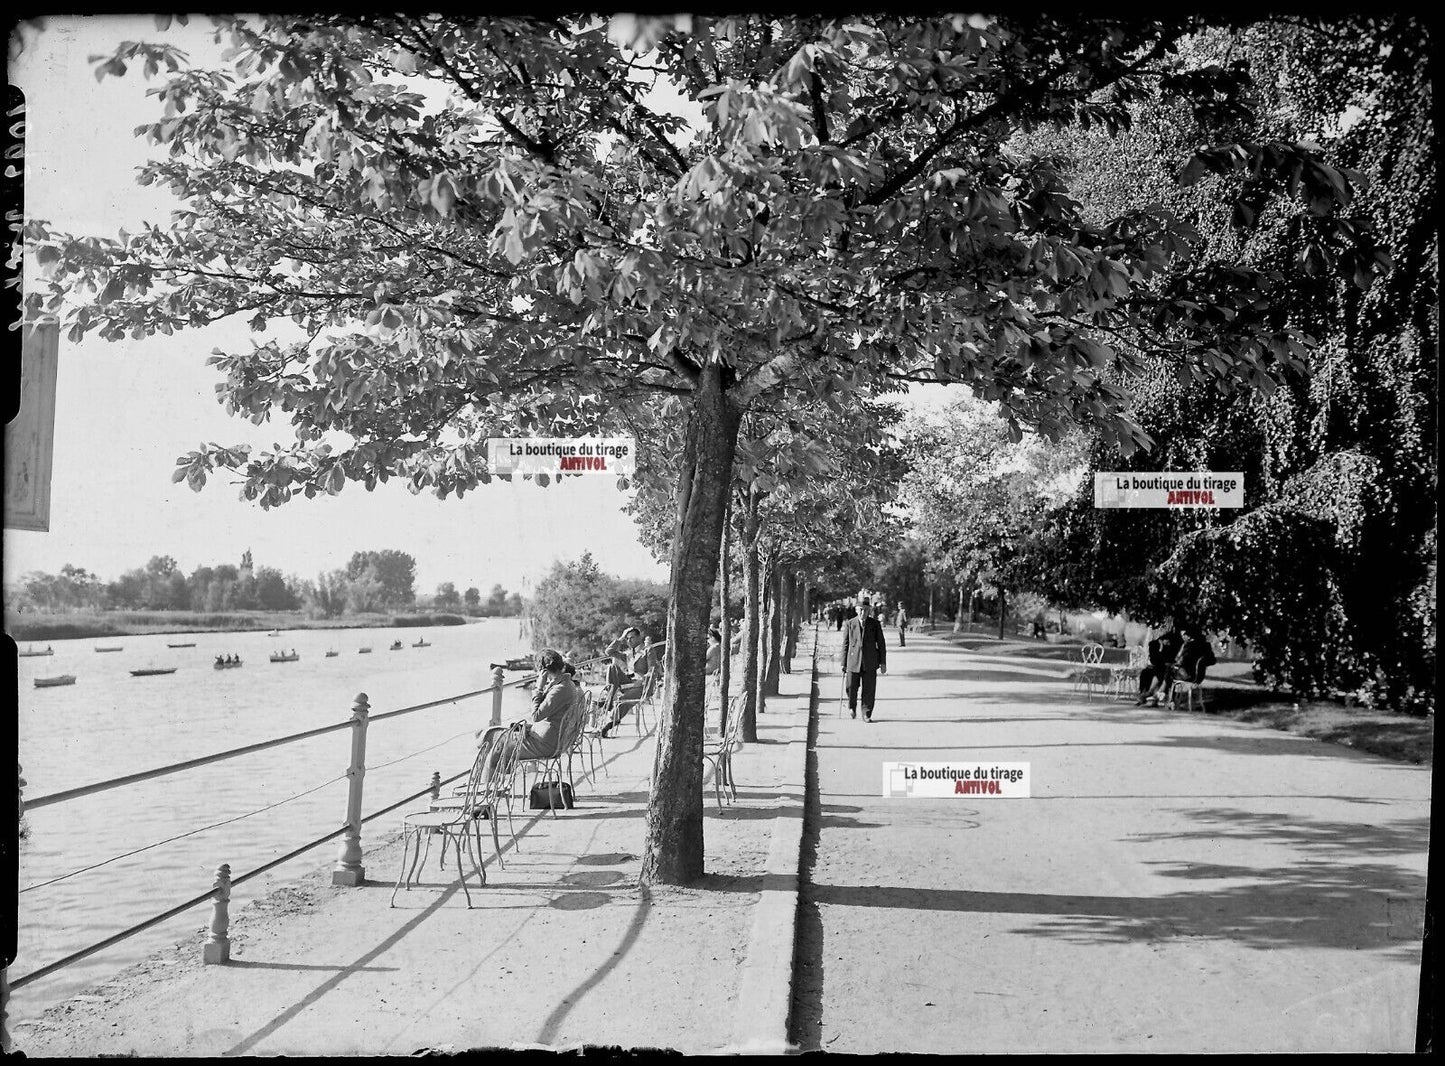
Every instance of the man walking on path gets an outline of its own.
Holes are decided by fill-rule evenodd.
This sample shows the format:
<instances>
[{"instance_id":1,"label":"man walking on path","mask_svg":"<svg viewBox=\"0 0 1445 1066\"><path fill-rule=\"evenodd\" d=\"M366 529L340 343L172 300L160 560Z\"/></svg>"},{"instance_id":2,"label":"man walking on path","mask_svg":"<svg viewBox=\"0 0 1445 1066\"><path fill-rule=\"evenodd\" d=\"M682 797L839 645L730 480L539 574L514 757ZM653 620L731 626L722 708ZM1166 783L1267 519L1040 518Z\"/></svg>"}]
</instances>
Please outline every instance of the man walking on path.
<instances>
[{"instance_id":1,"label":"man walking on path","mask_svg":"<svg viewBox=\"0 0 1445 1066\"><path fill-rule=\"evenodd\" d=\"M848 675L847 691L851 718L856 718L859 689L861 685L864 720L871 722L875 697L877 673L886 673L886 644L881 623L873 617L870 598L861 597L858 602L858 614L844 623L841 657L844 672Z\"/></svg>"},{"instance_id":2,"label":"man walking on path","mask_svg":"<svg viewBox=\"0 0 1445 1066\"><path fill-rule=\"evenodd\" d=\"M906 647L906 632L909 623L909 619L904 604L900 601L898 605L895 621L899 635L900 647Z\"/></svg>"}]
</instances>

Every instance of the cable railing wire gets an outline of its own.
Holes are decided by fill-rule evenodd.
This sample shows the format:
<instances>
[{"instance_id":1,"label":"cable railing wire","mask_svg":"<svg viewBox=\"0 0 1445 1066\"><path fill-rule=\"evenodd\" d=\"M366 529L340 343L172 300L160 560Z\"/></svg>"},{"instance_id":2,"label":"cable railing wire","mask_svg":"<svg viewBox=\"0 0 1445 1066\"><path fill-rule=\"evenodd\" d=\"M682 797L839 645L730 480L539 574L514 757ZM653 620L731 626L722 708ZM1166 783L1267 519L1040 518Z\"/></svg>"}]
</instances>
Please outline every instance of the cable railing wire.
<instances>
[{"instance_id":1,"label":"cable railing wire","mask_svg":"<svg viewBox=\"0 0 1445 1066\"><path fill-rule=\"evenodd\" d=\"M214 887L201 894L89 946L19 977L8 980L10 989L15 990L178 915L188 909L213 898ZM343 823L340 827L285 854L231 879L230 883L233 888L345 833L349 825ZM432 789L428 786L362 818L360 823L365 824L423 796L430 795ZM469 771L462 771L442 781L443 786L459 779Z\"/></svg>"},{"instance_id":2,"label":"cable railing wire","mask_svg":"<svg viewBox=\"0 0 1445 1066\"><path fill-rule=\"evenodd\" d=\"M27 809L33 809L254 752L353 727L354 719L146 771L140 772L43 796L26 802ZM11 990L15 990L163 922L213 897L213 888L163 912L80 950L8 982ZM349 826L344 822L340 827L252 870L232 878L230 884L234 887L344 834ZM370 716L371 722L448 704L498 690L520 685L535 677L535 673L510 682L467 693ZM428 786L360 819L360 824L365 824L423 796L432 794L432 786ZM446 741L381 766L391 765L456 739L465 733L460 733ZM575 665L580 669L608 660L609 656L600 656ZM213 828L269 808L262 808L205 828ZM464 770L441 781L443 785L457 781L468 772ZM307 791L316 791L350 775L346 774ZM200 829L171 839L180 839L206 830ZM137 850L134 854L170 841L163 841ZM302 793L272 805L276 806L306 794ZM75 875L83 869L45 883ZM105 861L112 862L126 856L117 856Z\"/></svg>"},{"instance_id":3,"label":"cable railing wire","mask_svg":"<svg viewBox=\"0 0 1445 1066\"><path fill-rule=\"evenodd\" d=\"M172 836L114 856L90 865L20 889L18 895L53 884L107 865L118 860L136 855L155 848L266 812L311 794L347 778L348 774L344 773L304 791L254 810Z\"/></svg>"},{"instance_id":4,"label":"cable railing wire","mask_svg":"<svg viewBox=\"0 0 1445 1066\"><path fill-rule=\"evenodd\" d=\"M430 746L386 762L366 767L367 772L378 770L398 764L446 745L469 734L475 734L476 730L469 728Z\"/></svg>"}]
</instances>

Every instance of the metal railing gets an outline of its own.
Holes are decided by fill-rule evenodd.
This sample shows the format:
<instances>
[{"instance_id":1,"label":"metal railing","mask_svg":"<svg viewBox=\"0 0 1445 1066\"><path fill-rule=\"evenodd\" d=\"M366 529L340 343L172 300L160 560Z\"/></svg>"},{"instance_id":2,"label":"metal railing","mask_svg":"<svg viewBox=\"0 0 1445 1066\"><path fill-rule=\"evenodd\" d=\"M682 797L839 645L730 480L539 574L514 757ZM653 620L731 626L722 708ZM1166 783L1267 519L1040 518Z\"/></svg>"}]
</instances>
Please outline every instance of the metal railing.
<instances>
[{"instance_id":1,"label":"metal railing","mask_svg":"<svg viewBox=\"0 0 1445 1066\"><path fill-rule=\"evenodd\" d=\"M44 807L346 729L352 729L350 764L345 776L349 780L346 817L341 826L233 879L226 864L218 868L216 881L209 890L130 927L2 985L6 990L19 988L122 941L210 899L223 908L231 888L338 837L343 838L332 876L332 884L354 886L364 881L360 826L428 793L435 795L438 787L464 776L465 770L441 782L435 774L429 787L362 817L367 733L370 723L492 694L490 725L500 725L503 692L536 679L535 670L507 682L505 666L494 666L490 687L372 715L366 693L357 694L349 720L44 795L27 801L22 795L18 812ZM225 961L210 956L224 954L211 948L224 937L224 924L219 932L214 928L205 955L206 961ZM580 670L611 660L609 656L598 656L575 665ZM8 978L8 962L2 979Z\"/></svg>"},{"instance_id":2,"label":"metal railing","mask_svg":"<svg viewBox=\"0 0 1445 1066\"><path fill-rule=\"evenodd\" d=\"M13 980L9 980L9 959L0 970L0 1048L9 1053L12 1044L5 1020L11 990L20 988L164 922L210 899L214 907L202 957L205 964L229 961L228 911L231 889L340 836L342 841L332 873L332 885L358 886L364 881L361 842L361 826L427 794L436 799L441 786L458 780L469 771L464 770L444 780L434 772L429 786L365 816L361 813L366 762L366 740L369 723L459 702L492 693L490 725L500 725L504 690L525 685L538 676L533 670L511 681L505 680L506 666L493 663L492 684L486 688L372 715L366 693L357 694L349 720L48 794L28 801L19 796L18 813L22 817L26 808L37 809L346 729L352 729L350 764L344 776L349 780L345 822L339 827L234 878L227 863L219 865L211 889ZM575 664L579 673L609 661L611 657L604 654ZM646 648L649 653L667 642L658 640ZM18 779L22 790L25 783L23 776Z\"/></svg>"}]
</instances>

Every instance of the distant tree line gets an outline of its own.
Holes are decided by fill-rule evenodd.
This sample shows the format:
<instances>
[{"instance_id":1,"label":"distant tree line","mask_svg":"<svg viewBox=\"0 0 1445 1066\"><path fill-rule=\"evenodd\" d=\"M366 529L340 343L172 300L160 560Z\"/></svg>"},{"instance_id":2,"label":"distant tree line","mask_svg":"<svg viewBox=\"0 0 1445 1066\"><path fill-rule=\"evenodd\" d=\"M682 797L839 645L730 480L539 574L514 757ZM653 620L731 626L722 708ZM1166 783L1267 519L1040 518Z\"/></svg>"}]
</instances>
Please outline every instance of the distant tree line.
<instances>
[{"instance_id":1,"label":"distant tree line","mask_svg":"<svg viewBox=\"0 0 1445 1066\"><path fill-rule=\"evenodd\" d=\"M308 580L265 566L255 566L248 550L238 564L199 565L187 576L171 555L155 555L144 565L107 582L83 567L67 564L56 574L36 571L25 574L15 586L6 588L6 606L9 611L162 610L202 612L303 610L313 618L392 610L415 604L415 559L405 551L389 550L355 552L346 566ZM459 595L453 582L440 584L431 605L442 608L456 608L465 603L467 613L479 616L516 616L522 613L521 597L495 584L485 600L475 586Z\"/></svg>"},{"instance_id":2,"label":"distant tree line","mask_svg":"<svg viewBox=\"0 0 1445 1066\"><path fill-rule=\"evenodd\" d=\"M432 604L436 607L454 609L464 605L467 615L479 617L516 617L523 613L524 605L519 593L509 593L501 584L494 584L484 603L479 588L468 587L463 594L458 592L454 582L443 582L437 588Z\"/></svg>"}]
</instances>

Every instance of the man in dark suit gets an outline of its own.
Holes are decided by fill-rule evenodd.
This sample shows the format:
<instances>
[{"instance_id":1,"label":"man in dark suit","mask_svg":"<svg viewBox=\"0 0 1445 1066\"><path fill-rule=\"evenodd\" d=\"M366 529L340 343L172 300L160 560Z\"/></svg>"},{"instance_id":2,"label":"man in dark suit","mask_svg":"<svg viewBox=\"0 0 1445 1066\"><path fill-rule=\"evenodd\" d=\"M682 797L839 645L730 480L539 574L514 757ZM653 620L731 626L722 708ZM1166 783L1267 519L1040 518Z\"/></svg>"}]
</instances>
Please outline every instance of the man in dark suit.
<instances>
[{"instance_id":1,"label":"man in dark suit","mask_svg":"<svg viewBox=\"0 0 1445 1066\"><path fill-rule=\"evenodd\" d=\"M886 643L880 621L872 616L871 602L866 596L858 600L858 614L844 624L841 656L843 671L848 675L847 690L851 718L856 718L859 690L861 686L864 720L871 723L878 673L886 673Z\"/></svg>"}]
</instances>

